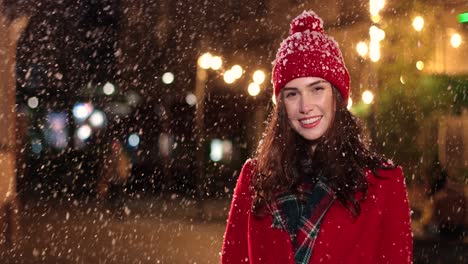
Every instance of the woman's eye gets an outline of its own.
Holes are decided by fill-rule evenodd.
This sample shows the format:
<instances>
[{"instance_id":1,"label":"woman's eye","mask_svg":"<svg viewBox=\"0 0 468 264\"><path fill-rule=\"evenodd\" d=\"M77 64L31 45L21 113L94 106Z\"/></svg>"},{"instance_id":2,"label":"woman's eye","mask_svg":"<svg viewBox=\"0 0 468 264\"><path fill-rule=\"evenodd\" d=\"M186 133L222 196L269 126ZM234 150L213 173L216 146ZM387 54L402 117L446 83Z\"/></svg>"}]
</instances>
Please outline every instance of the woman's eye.
<instances>
[{"instance_id":1,"label":"woman's eye","mask_svg":"<svg viewBox=\"0 0 468 264\"><path fill-rule=\"evenodd\" d=\"M286 94L286 98L295 96L298 94L295 92L290 92Z\"/></svg>"},{"instance_id":2,"label":"woman's eye","mask_svg":"<svg viewBox=\"0 0 468 264\"><path fill-rule=\"evenodd\" d=\"M324 88L320 86L316 87L315 86L313 90L316 91L324 90Z\"/></svg>"}]
</instances>

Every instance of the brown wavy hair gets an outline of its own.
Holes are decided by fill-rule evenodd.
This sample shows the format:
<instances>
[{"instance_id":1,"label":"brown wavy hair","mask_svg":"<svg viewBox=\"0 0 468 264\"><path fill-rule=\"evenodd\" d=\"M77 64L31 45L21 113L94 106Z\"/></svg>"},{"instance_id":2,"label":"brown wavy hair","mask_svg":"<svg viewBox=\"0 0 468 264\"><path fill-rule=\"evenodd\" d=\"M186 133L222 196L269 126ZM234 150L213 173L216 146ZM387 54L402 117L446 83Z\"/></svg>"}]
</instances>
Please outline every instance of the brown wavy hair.
<instances>
[{"instance_id":1,"label":"brown wavy hair","mask_svg":"<svg viewBox=\"0 0 468 264\"><path fill-rule=\"evenodd\" d=\"M362 130L358 120L346 107L340 93L332 87L335 106L335 115L330 127L322 137L318 139L315 151L311 153L311 142L305 139L292 129L289 123L283 99L283 95L281 91L277 105L270 116L270 121L263 138L260 142L254 156L256 171L252 184L253 192L253 205L252 209L255 215L260 216L265 215L266 205L275 199L276 195L286 192L297 192L297 188L303 179L303 175L320 175L325 178L328 184L335 193L338 200L356 217L360 214L360 204L355 198L355 193L363 193L362 199L365 199L368 187L368 182L365 175L365 170L370 169L376 177L380 177L376 170L380 168L387 169L394 168L394 166L387 166L388 162L385 158L370 151L361 138Z\"/></svg>"}]
</instances>

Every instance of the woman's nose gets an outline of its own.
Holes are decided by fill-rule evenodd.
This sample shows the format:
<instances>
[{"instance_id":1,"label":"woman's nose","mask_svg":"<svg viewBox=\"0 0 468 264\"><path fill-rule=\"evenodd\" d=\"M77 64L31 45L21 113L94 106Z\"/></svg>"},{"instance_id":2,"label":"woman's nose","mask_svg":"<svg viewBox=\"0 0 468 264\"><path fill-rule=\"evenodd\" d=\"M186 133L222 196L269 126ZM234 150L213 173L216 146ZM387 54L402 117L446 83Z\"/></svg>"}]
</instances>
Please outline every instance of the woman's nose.
<instances>
[{"instance_id":1,"label":"woman's nose","mask_svg":"<svg viewBox=\"0 0 468 264\"><path fill-rule=\"evenodd\" d=\"M311 99L306 97L308 96L305 96L301 98L300 104L300 112L304 114L307 114L313 110L314 106L314 104L312 100L309 100Z\"/></svg>"}]
</instances>

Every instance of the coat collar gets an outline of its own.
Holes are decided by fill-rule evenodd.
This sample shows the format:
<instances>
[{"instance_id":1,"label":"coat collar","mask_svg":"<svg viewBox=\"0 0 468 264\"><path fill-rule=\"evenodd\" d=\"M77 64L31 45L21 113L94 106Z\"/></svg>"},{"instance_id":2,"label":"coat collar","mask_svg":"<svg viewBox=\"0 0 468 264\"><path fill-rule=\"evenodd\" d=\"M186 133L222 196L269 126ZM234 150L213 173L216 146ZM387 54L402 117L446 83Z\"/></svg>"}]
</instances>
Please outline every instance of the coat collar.
<instances>
[{"instance_id":1,"label":"coat collar","mask_svg":"<svg viewBox=\"0 0 468 264\"><path fill-rule=\"evenodd\" d=\"M272 227L286 231L290 236L294 252L294 258L296 263L308 263L310 259L317 235L318 235L320 224L323 218L335 199L334 193L328 185L323 180L318 180L313 187L306 184L301 185L299 189L305 197L305 202L301 201L297 194L288 193L278 196L276 200L269 205L269 209L273 217Z\"/></svg>"}]
</instances>

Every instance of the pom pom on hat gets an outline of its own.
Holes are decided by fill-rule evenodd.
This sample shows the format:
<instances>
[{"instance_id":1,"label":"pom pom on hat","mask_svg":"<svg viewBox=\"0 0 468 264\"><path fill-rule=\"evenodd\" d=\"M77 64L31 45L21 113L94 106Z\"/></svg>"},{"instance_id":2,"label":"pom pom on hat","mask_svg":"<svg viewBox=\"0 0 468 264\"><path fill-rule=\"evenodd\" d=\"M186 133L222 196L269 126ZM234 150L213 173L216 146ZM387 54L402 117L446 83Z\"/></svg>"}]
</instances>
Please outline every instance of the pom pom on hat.
<instances>
[{"instance_id":1,"label":"pom pom on hat","mask_svg":"<svg viewBox=\"0 0 468 264\"><path fill-rule=\"evenodd\" d=\"M350 77L345 65L342 55L337 43L332 38L325 34L322 19L312 11L304 11L303 13L292 20L289 35L281 44L275 58L272 75L272 81L274 88L275 96L278 97L279 93L286 83L296 78L305 77L317 77L325 79L338 89L344 100L346 105L349 97L350 83Z\"/></svg>"},{"instance_id":2,"label":"pom pom on hat","mask_svg":"<svg viewBox=\"0 0 468 264\"><path fill-rule=\"evenodd\" d=\"M312 11L306 12L308 11L304 11L302 14L293 19L290 25L290 29L289 34L292 35L295 33L300 32L304 32L307 30L315 31L324 34L323 20L315 14L316 13Z\"/></svg>"}]
</instances>

